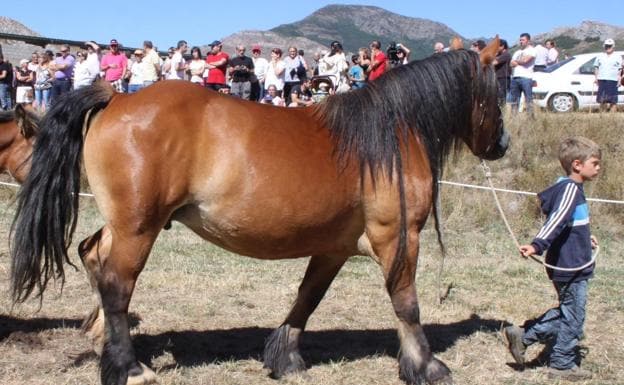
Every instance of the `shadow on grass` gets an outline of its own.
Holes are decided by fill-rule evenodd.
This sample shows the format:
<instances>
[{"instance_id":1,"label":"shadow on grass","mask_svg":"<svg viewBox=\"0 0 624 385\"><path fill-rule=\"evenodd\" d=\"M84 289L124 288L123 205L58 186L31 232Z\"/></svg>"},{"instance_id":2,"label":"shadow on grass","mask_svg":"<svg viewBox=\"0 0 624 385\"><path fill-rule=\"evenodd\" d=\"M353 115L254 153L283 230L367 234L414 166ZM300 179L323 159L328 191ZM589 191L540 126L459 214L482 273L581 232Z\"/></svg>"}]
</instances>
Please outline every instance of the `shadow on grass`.
<instances>
[{"instance_id":1,"label":"shadow on grass","mask_svg":"<svg viewBox=\"0 0 624 385\"><path fill-rule=\"evenodd\" d=\"M248 327L232 329L197 331L173 331L156 335L138 335L133 338L138 360L148 363L154 358L167 352L172 355L179 366L194 366L214 362L252 359L261 361L265 340L273 329ZM396 329L382 329L380 330L335 330L307 331L303 337L301 349L302 356L309 365L316 365L332 361L349 361L376 355L397 356L399 345ZM461 338L467 337L479 331L488 332L497 332L501 326L502 320L486 319L473 315L468 319L449 324L428 324L423 326L433 352L438 353L445 351Z\"/></svg>"},{"instance_id":2,"label":"shadow on grass","mask_svg":"<svg viewBox=\"0 0 624 385\"><path fill-rule=\"evenodd\" d=\"M36 333L47 330L62 328L79 328L82 323L82 319L64 318L17 318L12 316L0 314L0 343L8 337L15 333L24 334Z\"/></svg>"},{"instance_id":3,"label":"shadow on grass","mask_svg":"<svg viewBox=\"0 0 624 385\"><path fill-rule=\"evenodd\" d=\"M9 338L15 338L16 335L22 335L34 333L38 333L43 331L62 328L77 329L82 327L83 319L71 318L49 318L45 317L37 318L19 318L4 314L0 314L0 343ZM141 319L136 313L129 313L130 325L133 327L138 325Z\"/></svg>"}]
</instances>

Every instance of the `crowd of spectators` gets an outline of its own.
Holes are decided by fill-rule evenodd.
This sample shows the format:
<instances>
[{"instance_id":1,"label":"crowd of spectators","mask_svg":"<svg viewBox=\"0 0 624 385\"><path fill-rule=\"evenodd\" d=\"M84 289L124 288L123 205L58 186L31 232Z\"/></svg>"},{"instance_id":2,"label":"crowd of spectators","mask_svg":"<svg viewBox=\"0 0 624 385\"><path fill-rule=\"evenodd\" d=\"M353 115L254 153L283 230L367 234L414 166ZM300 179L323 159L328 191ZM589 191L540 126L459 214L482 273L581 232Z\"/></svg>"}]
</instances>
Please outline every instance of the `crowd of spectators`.
<instances>
[{"instance_id":1,"label":"crowd of spectators","mask_svg":"<svg viewBox=\"0 0 624 385\"><path fill-rule=\"evenodd\" d=\"M280 47L271 48L267 61L260 45L253 45L249 57L245 45L238 45L231 55L225 52L221 41L215 40L210 45L210 51L204 56L199 46L189 49L186 41L180 40L176 46L168 49L166 57L160 57L151 41L145 41L142 49L124 50L116 39L111 39L105 52L93 41L85 42L82 48L72 53L69 46L63 44L57 53L47 50L33 53L30 59L24 59L14 68L0 56L0 100L2 109L10 109L14 103L32 104L39 112L45 112L56 97L68 91L87 86L99 78L109 82L117 92L134 93L160 80L171 79L186 80L204 87L244 99L284 106L306 106L320 101L327 95L364 87L389 69L409 63L410 49L403 44L391 42L385 47L377 39L361 49L348 60L340 42L334 40L326 50L315 52L309 61L302 50L290 45L284 54ZM531 76L534 71L540 71L558 61L559 55L554 39L533 47L529 33L522 33L519 39L519 48L512 56L507 42L502 39L495 65L499 87L499 101L501 105L510 102L514 112L523 93L528 109L531 109ZM479 53L486 45L484 40L476 40L469 47ZM436 42L433 47L433 55L447 51L442 42Z\"/></svg>"},{"instance_id":2,"label":"crowd of spectators","mask_svg":"<svg viewBox=\"0 0 624 385\"><path fill-rule=\"evenodd\" d=\"M278 47L270 48L268 59L263 56L263 47L256 44L251 47L251 56L247 56L247 46L237 45L233 54L225 52L221 41L215 40L209 46L211 50L204 55L199 47L189 48L186 41L180 40L176 46L169 48L165 57L159 57L158 52L151 41L144 41L143 48L132 51L125 50L116 39L111 39L106 51L93 41L86 41L81 49L71 53L69 46L63 44L57 52L46 50L34 52L30 59L23 59L14 67L0 57L0 98L2 109L10 109L15 103L31 104L40 112L45 112L57 97L71 90L87 86L99 79L109 82L117 92L134 93L160 80L175 79L186 80L216 91L245 99L282 106L307 106L318 102L328 95L364 87L388 69L408 62L410 52L406 45L391 43L386 52L382 51L380 41L372 41L368 47L360 48L349 63L340 41L333 41L326 50L315 52L311 60L305 57L305 52L294 46L288 47L285 53Z\"/></svg>"}]
</instances>

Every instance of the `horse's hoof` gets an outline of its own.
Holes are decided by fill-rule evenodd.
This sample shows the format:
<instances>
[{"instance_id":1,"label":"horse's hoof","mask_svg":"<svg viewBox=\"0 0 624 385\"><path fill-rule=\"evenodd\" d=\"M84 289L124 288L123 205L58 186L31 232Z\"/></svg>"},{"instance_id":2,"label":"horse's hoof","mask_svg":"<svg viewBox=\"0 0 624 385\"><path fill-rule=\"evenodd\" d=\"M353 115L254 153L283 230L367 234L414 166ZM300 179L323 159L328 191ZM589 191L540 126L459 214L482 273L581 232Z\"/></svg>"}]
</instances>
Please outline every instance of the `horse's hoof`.
<instances>
[{"instance_id":1,"label":"horse's hoof","mask_svg":"<svg viewBox=\"0 0 624 385\"><path fill-rule=\"evenodd\" d=\"M450 370L443 362L435 358L433 358L427 366L426 371L426 378L428 383L435 385L453 385L453 382Z\"/></svg>"},{"instance_id":2,"label":"horse's hoof","mask_svg":"<svg viewBox=\"0 0 624 385\"><path fill-rule=\"evenodd\" d=\"M421 368L417 368L409 357L400 354L399 361L399 378L409 385L422 385L426 384L433 385L453 385L451 373L447 366L441 361L435 358L428 362L424 370Z\"/></svg>"},{"instance_id":3,"label":"horse's hoof","mask_svg":"<svg viewBox=\"0 0 624 385\"><path fill-rule=\"evenodd\" d=\"M298 330L293 329L288 325L283 325L271 333L266 342L264 354L264 367L271 370L270 377L276 379L292 373L303 372L306 368L305 363L298 350Z\"/></svg>"},{"instance_id":4,"label":"horse's hoof","mask_svg":"<svg viewBox=\"0 0 624 385\"><path fill-rule=\"evenodd\" d=\"M140 375L128 376L128 379L126 385L146 385L157 384L158 380L156 374L144 364L140 362L140 365L143 371Z\"/></svg>"}]
</instances>

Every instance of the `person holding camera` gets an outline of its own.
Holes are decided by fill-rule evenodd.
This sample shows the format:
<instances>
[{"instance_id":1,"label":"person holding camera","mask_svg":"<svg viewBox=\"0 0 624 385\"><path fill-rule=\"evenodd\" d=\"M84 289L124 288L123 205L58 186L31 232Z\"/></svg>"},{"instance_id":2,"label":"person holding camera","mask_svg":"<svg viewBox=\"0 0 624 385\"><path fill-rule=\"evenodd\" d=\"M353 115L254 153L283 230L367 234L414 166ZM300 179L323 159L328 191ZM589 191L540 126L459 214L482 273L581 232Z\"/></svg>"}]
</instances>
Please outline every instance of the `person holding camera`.
<instances>
[{"instance_id":1,"label":"person holding camera","mask_svg":"<svg viewBox=\"0 0 624 385\"><path fill-rule=\"evenodd\" d=\"M245 55L246 49L243 45L237 45L236 50L237 54L229 62L229 73L231 77L231 85L230 94L237 97L247 100L251 100L251 82L254 69L254 64L252 59Z\"/></svg>"},{"instance_id":2,"label":"person holding camera","mask_svg":"<svg viewBox=\"0 0 624 385\"><path fill-rule=\"evenodd\" d=\"M285 71L284 79L285 81L283 91L287 106L291 101L291 89L295 86L300 85L302 80L306 77L307 65L301 56L299 55L296 47L292 46L288 48L288 56L284 59Z\"/></svg>"},{"instance_id":3,"label":"person holding camera","mask_svg":"<svg viewBox=\"0 0 624 385\"><path fill-rule=\"evenodd\" d=\"M373 40L370 45L371 53L372 60L367 70L369 74L368 79L369 82L373 81L383 74L386 70L387 63L387 58L381 49L381 43L377 40Z\"/></svg>"}]
</instances>

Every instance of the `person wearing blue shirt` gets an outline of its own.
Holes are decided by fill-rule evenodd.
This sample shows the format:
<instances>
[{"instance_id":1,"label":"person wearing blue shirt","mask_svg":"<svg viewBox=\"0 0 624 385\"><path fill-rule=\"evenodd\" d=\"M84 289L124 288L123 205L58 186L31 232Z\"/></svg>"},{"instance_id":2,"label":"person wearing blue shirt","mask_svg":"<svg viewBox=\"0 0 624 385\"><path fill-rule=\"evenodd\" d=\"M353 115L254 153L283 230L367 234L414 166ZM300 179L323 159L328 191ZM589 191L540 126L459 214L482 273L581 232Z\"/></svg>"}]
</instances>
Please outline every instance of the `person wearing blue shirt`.
<instances>
[{"instance_id":1,"label":"person wearing blue shirt","mask_svg":"<svg viewBox=\"0 0 624 385\"><path fill-rule=\"evenodd\" d=\"M559 160L567 175L538 195L543 213L547 216L547 220L530 244L520 246L521 256L541 255L547 249L546 264L557 268L547 268L547 273L558 293L559 306L548 311L536 319L526 321L523 327L509 326L504 329L504 334L512 356L518 364L523 365L525 360L524 354L528 346L538 342L554 341L547 371L549 377L571 380L581 380L591 378L591 372L577 367L576 346L583 333L588 281L594 274L594 264L590 264L592 256L592 249L597 248L597 239L590 234L589 219L589 210L583 190L583 183L594 179L600 171L601 151L597 144L585 137L571 137L561 143L559 151Z\"/></svg>"},{"instance_id":2,"label":"person wearing blue shirt","mask_svg":"<svg viewBox=\"0 0 624 385\"><path fill-rule=\"evenodd\" d=\"M351 59L353 64L349 70L348 75L351 85L351 89L356 89L364 87L366 84L366 79L365 74L363 68L359 64L359 55L352 55Z\"/></svg>"}]
</instances>

